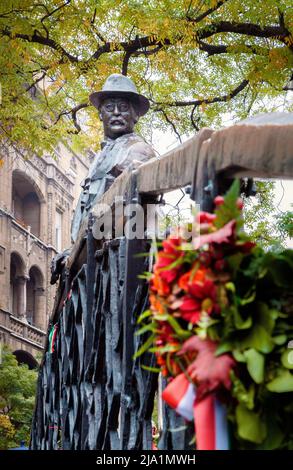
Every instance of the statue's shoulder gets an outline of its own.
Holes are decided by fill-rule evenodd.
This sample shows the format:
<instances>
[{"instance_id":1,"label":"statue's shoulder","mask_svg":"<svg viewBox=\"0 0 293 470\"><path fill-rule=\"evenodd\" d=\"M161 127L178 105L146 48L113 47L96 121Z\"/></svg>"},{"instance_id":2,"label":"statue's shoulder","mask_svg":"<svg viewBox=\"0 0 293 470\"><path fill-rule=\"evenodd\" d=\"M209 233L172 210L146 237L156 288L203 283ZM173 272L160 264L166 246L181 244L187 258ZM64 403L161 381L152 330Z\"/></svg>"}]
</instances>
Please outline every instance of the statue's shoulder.
<instances>
[{"instance_id":1,"label":"statue's shoulder","mask_svg":"<svg viewBox=\"0 0 293 470\"><path fill-rule=\"evenodd\" d=\"M139 155L143 155L147 158L151 158L155 156L155 153L152 147L140 136L134 133L130 136L128 144L129 152L134 155L136 154Z\"/></svg>"}]
</instances>

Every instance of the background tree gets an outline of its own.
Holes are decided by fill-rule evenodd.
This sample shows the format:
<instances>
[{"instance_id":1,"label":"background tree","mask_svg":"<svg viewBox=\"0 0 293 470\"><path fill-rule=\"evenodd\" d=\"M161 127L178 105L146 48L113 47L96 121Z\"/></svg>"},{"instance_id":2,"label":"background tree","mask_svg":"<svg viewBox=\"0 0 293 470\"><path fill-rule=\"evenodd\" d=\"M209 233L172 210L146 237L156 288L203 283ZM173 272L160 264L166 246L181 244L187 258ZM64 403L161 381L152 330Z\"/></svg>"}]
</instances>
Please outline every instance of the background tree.
<instances>
[{"instance_id":1,"label":"background tree","mask_svg":"<svg viewBox=\"0 0 293 470\"><path fill-rule=\"evenodd\" d=\"M109 73L118 72L131 75L140 89L151 100L153 112L142 121L141 128L146 137L153 127L165 129L169 126L177 135L189 133L206 125L219 126L225 113L231 113L234 118L240 118L256 112L274 109L280 102L276 104L275 98L284 99L292 77L293 22L290 13L291 0L127 0L42 0L7 0L0 5L0 78L2 89L2 104L0 108L1 143L8 141L24 151L28 149L39 152L51 151L59 140L69 138L79 148L97 146L97 131L101 127L96 112L88 103L89 92L100 87ZM288 102L285 109L291 109Z\"/></svg>"},{"instance_id":2,"label":"background tree","mask_svg":"<svg viewBox=\"0 0 293 470\"><path fill-rule=\"evenodd\" d=\"M0 374L0 449L4 449L19 446L21 440L25 441L28 446L29 441L31 424L35 400L35 394L37 375L37 370L29 370L27 365L19 365L16 358L5 346L1 353Z\"/></svg>"},{"instance_id":3,"label":"background tree","mask_svg":"<svg viewBox=\"0 0 293 470\"><path fill-rule=\"evenodd\" d=\"M275 192L276 181L256 181L256 196L245 198L244 215L245 227L245 231L251 235L252 239L261 245L262 247L276 251L286 248L288 241L293 239L293 213L291 210L281 211L279 207L281 201L276 201Z\"/></svg>"}]
</instances>

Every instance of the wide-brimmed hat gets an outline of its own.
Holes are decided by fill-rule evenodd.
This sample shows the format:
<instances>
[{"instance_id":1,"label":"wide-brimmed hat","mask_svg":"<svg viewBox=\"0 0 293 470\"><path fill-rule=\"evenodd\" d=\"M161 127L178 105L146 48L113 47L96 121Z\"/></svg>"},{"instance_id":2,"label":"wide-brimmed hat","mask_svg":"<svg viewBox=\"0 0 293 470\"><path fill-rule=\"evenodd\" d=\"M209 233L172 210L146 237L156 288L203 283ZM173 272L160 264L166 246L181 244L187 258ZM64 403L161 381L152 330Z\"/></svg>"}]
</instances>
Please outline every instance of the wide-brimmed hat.
<instances>
[{"instance_id":1,"label":"wide-brimmed hat","mask_svg":"<svg viewBox=\"0 0 293 470\"><path fill-rule=\"evenodd\" d=\"M123 75L119 74L111 74L107 79L103 86L101 91L95 92L90 95L89 98L92 104L98 109L103 100L110 97L124 97L136 101L138 108L140 116L146 114L149 109L150 105L149 100L144 96L138 93L135 85L131 79Z\"/></svg>"}]
</instances>

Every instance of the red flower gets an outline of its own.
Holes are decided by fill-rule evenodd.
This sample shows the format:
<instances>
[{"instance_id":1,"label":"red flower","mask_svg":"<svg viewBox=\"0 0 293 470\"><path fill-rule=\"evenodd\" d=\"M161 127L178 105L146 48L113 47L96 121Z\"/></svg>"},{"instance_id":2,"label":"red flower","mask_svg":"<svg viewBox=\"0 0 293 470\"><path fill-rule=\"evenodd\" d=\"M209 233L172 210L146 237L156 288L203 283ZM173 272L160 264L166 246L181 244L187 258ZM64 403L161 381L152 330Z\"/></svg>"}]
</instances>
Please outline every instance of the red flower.
<instances>
[{"instance_id":1,"label":"red flower","mask_svg":"<svg viewBox=\"0 0 293 470\"><path fill-rule=\"evenodd\" d=\"M212 223L216 218L216 216L217 215L206 212L199 212L196 216L196 221L201 224L206 223Z\"/></svg>"},{"instance_id":2,"label":"red flower","mask_svg":"<svg viewBox=\"0 0 293 470\"><path fill-rule=\"evenodd\" d=\"M215 284L211 280L207 279L203 282L195 282L188 285L188 291L189 295L184 296L180 309L182 316L186 321L193 323L197 323L200 319L202 313L205 312L210 315L213 311L218 312L219 308L216 302L216 293L217 293Z\"/></svg>"},{"instance_id":3,"label":"red flower","mask_svg":"<svg viewBox=\"0 0 293 470\"><path fill-rule=\"evenodd\" d=\"M166 253L170 253L171 254L176 255L180 254L180 247L182 242L181 238L170 235L167 239L162 242L164 252Z\"/></svg>"},{"instance_id":4,"label":"red flower","mask_svg":"<svg viewBox=\"0 0 293 470\"><path fill-rule=\"evenodd\" d=\"M180 344L176 337L172 328L169 324L165 322L161 322L159 328L157 332L157 340L155 341L155 345L160 348L166 346L164 345L172 346L174 350L170 351L161 353L160 350L156 351L157 362L161 367L163 376L167 376L170 372L172 375L176 375L182 371L176 362L176 354L180 348Z\"/></svg>"},{"instance_id":5,"label":"red flower","mask_svg":"<svg viewBox=\"0 0 293 470\"><path fill-rule=\"evenodd\" d=\"M187 353L197 352L196 358L188 367L187 371L193 381L198 384L197 391L197 400L200 400L206 393L211 392L221 387L228 389L231 387L230 371L237 364L230 354L223 354L219 356L215 356L215 352L217 348L218 344L210 339L202 340L197 336L193 336L186 341L177 355L183 355Z\"/></svg>"},{"instance_id":6,"label":"red flower","mask_svg":"<svg viewBox=\"0 0 293 470\"><path fill-rule=\"evenodd\" d=\"M202 235L194 239L193 244L194 249L197 250L202 246L209 243L219 243L217 244L226 243L231 243L231 237L234 235L236 222L235 220L232 220L218 230L214 232L204 235Z\"/></svg>"},{"instance_id":7,"label":"red flower","mask_svg":"<svg viewBox=\"0 0 293 470\"><path fill-rule=\"evenodd\" d=\"M167 323L162 323L160 329L157 331L158 339L156 342L157 346L158 344L159 346L158 341L160 342L160 345L165 344L167 343L172 344L174 343L179 344L177 340L177 343L174 339L174 332L171 326Z\"/></svg>"},{"instance_id":8,"label":"red flower","mask_svg":"<svg viewBox=\"0 0 293 470\"><path fill-rule=\"evenodd\" d=\"M180 238L170 236L168 239L163 241L163 250L159 252L157 261L154 266L154 271L164 282L168 283L172 283L177 276L179 271L181 267L180 264L171 268L172 269L165 269L170 265L174 263L178 258L182 257L184 253L180 250L181 242L182 242Z\"/></svg>"},{"instance_id":9,"label":"red flower","mask_svg":"<svg viewBox=\"0 0 293 470\"><path fill-rule=\"evenodd\" d=\"M174 258L166 257L162 256L164 255L160 255L159 254L157 263L154 266L154 270L155 274L159 276L164 282L169 284L172 283L177 276L180 266L177 266L173 268L169 269L164 269L166 268L176 260Z\"/></svg>"}]
</instances>

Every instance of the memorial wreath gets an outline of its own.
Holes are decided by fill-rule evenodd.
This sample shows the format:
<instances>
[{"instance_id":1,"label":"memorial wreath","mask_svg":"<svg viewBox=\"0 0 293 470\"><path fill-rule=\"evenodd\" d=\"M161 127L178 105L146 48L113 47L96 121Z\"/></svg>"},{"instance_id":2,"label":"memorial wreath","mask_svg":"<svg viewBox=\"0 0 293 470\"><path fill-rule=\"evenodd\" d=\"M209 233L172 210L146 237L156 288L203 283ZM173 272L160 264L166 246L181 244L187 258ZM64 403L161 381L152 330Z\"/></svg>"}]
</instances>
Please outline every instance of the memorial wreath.
<instances>
[{"instance_id":1,"label":"memorial wreath","mask_svg":"<svg viewBox=\"0 0 293 470\"><path fill-rule=\"evenodd\" d=\"M194 420L196 449L271 449L292 447L292 428L293 406L291 393L293 389L293 352L290 348L293 329L292 287L293 283L293 250L285 250L280 253L265 251L243 231L243 203L239 197L239 182L235 181L225 196L216 196L214 213L199 212L195 217L196 236L193 232L189 223L176 228L165 240L157 244L156 259L152 272L148 274L150 308L138 318L139 329L138 334L149 335L136 356L146 351L155 353L159 371L167 378L167 385L163 392L163 399L188 421Z\"/></svg>"}]
</instances>

